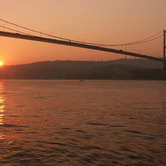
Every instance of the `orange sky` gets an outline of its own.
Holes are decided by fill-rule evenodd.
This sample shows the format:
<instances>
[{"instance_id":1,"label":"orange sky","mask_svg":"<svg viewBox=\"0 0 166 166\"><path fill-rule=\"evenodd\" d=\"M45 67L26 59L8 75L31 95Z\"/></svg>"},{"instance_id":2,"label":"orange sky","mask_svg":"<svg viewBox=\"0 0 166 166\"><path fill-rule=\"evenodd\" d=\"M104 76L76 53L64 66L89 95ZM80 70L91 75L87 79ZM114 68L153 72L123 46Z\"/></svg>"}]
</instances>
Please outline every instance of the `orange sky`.
<instances>
[{"instance_id":1,"label":"orange sky","mask_svg":"<svg viewBox=\"0 0 166 166\"><path fill-rule=\"evenodd\" d=\"M166 0L35 0L0 0L0 18L29 28L63 37L82 41L100 43L107 43L111 44L122 43L126 43L139 40L145 38L163 30L166 29ZM29 63L38 61L59 60L109 60L117 58L124 58L124 56L116 54L106 53L98 51L84 49L80 48L64 46L46 43L1 37L0 38L0 60L3 60L5 64L18 64ZM0 21L0 25L5 25L5 24Z\"/></svg>"}]
</instances>

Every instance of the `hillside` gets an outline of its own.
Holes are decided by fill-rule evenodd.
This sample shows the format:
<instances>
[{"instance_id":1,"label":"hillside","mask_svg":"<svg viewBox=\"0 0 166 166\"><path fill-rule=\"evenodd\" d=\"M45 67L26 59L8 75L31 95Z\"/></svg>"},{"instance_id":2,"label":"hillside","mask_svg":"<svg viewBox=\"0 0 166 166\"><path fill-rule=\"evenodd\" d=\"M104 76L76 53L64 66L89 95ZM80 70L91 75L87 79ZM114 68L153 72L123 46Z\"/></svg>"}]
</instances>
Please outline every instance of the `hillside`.
<instances>
[{"instance_id":1,"label":"hillside","mask_svg":"<svg viewBox=\"0 0 166 166\"><path fill-rule=\"evenodd\" d=\"M110 61L110 63L115 64L131 65L134 66L141 68L150 69L161 69L163 66L164 65L160 62L155 61L151 60L139 59L120 59L118 60Z\"/></svg>"},{"instance_id":2,"label":"hillside","mask_svg":"<svg viewBox=\"0 0 166 166\"><path fill-rule=\"evenodd\" d=\"M166 71L159 68L162 68L162 63L145 60L139 59L131 59L119 59L121 60L107 61L97 61L99 62L91 61L52 61L38 62L29 64L17 65L13 65L5 66L0 69L0 78L3 79L149 79L166 80Z\"/></svg>"}]
</instances>

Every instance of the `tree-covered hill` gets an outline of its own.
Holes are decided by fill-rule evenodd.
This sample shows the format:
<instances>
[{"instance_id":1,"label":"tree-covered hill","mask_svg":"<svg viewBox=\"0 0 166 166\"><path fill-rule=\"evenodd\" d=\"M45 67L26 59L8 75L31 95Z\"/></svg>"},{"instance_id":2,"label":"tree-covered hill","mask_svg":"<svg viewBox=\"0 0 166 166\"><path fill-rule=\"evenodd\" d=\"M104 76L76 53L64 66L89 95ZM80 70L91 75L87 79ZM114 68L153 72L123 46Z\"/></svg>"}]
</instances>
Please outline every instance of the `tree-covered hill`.
<instances>
[{"instance_id":1,"label":"tree-covered hill","mask_svg":"<svg viewBox=\"0 0 166 166\"><path fill-rule=\"evenodd\" d=\"M54 61L36 62L36 63L17 65L11 65L5 66L0 68L0 78L3 79L139 79L166 80L166 71L162 69L162 63L156 62L151 62L147 60L137 59L133 60L119 59L121 60L107 61Z\"/></svg>"}]
</instances>

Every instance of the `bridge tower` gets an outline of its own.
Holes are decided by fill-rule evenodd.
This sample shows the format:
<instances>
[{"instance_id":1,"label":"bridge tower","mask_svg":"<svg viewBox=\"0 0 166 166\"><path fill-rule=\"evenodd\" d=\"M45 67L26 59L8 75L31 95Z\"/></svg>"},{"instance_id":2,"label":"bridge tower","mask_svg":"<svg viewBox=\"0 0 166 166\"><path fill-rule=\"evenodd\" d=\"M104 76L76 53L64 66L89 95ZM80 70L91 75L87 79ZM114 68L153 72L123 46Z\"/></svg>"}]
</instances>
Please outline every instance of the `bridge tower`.
<instances>
[{"instance_id":1,"label":"bridge tower","mask_svg":"<svg viewBox=\"0 0 166 166\"><path fill-rule=\"evenodd\" d=\"M163 69L165 69L166 67L166 30L164 30L163 37L163 58L164 60L163 65Z\"/></svg>"}]
</instances>

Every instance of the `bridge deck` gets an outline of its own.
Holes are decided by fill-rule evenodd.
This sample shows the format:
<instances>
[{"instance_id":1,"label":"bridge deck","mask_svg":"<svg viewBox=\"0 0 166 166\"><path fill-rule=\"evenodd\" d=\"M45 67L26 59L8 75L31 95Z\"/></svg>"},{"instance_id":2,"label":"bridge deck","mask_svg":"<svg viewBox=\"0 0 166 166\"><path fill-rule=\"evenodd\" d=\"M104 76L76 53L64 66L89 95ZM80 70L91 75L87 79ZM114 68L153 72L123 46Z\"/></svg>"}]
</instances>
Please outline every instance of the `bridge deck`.
<instances>
[{"instance_id":1,"label":"bridge deck","mask_svg":"<svg viewBox=\"0 0 166 166\"><path fill-rule=\"evenodd\" d=\"M15 38L22 39L31 40L35 41L46 42L51 43L64 45L78 47L90 49L103 51L108 52L116 53L120 54L127 55L135 57L145 58L146 59L158 61L162 62L166 62L165 61L164 59L150 56L136 53L129 52L121 50L118 50L110 48L103 47L92 45L81 43L79 43L73 42L54 39L41 37L37 36L26 35L17 33L6 32L4 31L0 31L0 36Z\"/></svg>"}]
</instances>

